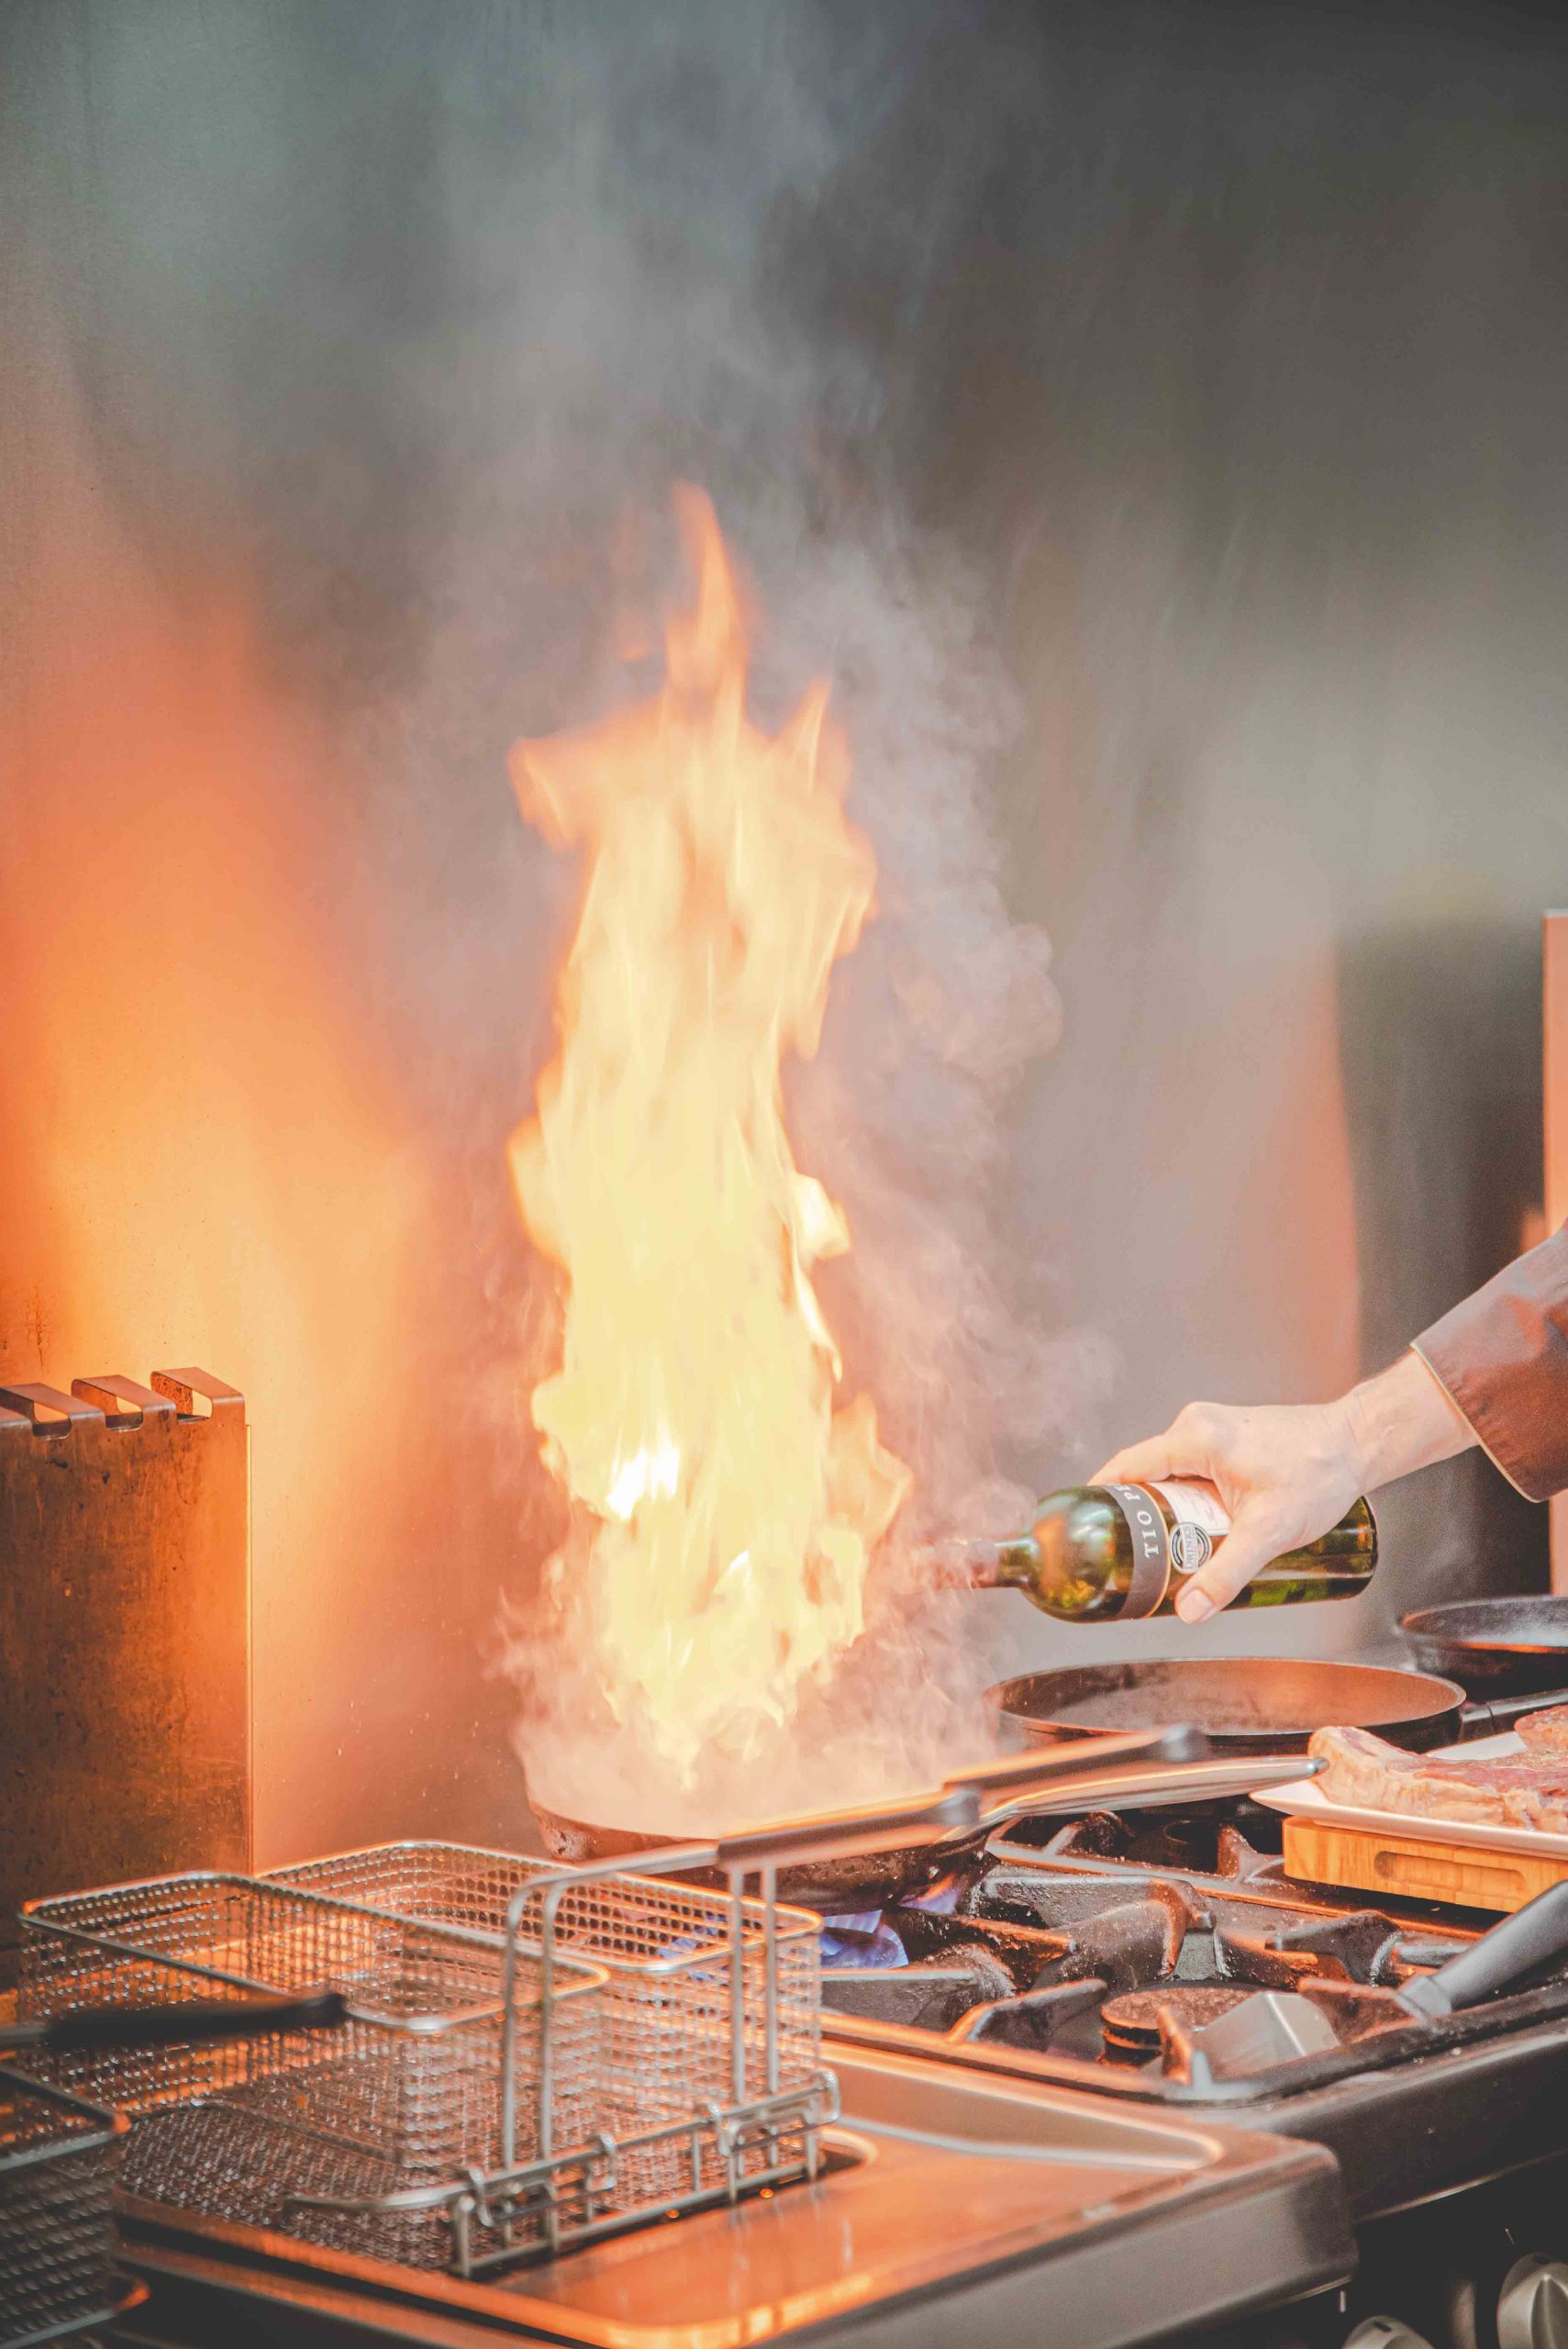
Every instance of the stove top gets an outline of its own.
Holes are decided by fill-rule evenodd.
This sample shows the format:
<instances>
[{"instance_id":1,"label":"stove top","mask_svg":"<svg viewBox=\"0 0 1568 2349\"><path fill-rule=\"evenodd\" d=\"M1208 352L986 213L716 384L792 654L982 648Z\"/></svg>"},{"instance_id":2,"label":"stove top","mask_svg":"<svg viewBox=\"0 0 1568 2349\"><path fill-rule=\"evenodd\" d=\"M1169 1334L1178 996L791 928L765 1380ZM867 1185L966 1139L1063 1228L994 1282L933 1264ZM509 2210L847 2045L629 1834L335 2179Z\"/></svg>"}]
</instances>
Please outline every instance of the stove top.
<instances>
[{"instance_id":1,"label":"stove top","mask_svg":"<svg viewBox=\"0 0 1568 2349\"><path fill-rule=\"evenodd\" d=\"M1469 1911L1346 1895L1284 1878L1273 1815L1244 1803L1184 1817L1156 1814L1026 1821L992 1839L981 1867L880 1915L824 1921L824 1998L829 2030L850 2039L920 2047L951 2062L1016 2072L1125 2102L1194 2107L1331 2144L1362 2208L1385 2208L1568 2146L1568 1965L1531 1987L1430 2024L1407 2012L1389 1995L1456 1954L1494 1920Z\"/></svg>"}]
</instances>

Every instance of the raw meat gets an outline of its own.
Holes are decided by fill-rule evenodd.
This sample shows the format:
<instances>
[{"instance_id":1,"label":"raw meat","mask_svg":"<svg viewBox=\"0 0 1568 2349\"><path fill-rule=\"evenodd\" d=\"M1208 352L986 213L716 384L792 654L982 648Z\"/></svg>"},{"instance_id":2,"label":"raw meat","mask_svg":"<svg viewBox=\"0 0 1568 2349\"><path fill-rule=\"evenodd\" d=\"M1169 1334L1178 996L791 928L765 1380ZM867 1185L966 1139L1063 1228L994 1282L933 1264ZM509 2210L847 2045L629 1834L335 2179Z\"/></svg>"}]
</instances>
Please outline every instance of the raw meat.
<instances>
[{"instance_id":1,"label":"raw meat","mask_svg":"<svg viewBox=\"0 0 1568 2349\"><path fill-rule=\"evenodd\" d=\"M1329 1799L1356 1808L1568 1835L1568 1757L1551 1763L1527 1758L1444 1762L1403 1751L1362 1730L1329 1728L1312 1733L1307 1753L1328 1763L1318 1783Z\"/></svg>"},{"instance_id":2,"label":"raw meat","mask_svg":"<svg viewBox=\"0 0 1568 2349\"><path fill-rule=\"evenodd\" d=\"M1523 1716L1515 1726L1532 1758L1545 1755L1568 1757L1568 1706L1556 1706Z\"/></svg>"}]
</instances>

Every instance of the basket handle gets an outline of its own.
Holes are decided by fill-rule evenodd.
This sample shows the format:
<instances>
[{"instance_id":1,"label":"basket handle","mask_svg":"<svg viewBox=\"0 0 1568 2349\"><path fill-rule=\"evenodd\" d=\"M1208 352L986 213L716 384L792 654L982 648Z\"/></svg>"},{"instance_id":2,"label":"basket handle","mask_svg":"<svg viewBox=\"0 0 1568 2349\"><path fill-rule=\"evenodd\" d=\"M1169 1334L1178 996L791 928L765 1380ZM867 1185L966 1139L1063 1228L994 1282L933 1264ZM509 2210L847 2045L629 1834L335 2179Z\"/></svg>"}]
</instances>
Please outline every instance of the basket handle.
<instances>
[{"instance_id":1,"label":"basket handle","mask_svg":"<svg viewBox=\"0 0 1568 2349\"><path fill-rule=\"evenodd\" d=\"M228 2040L280 2032L336 2029L348 2020L349 2007L341 1993L322 1987L291 1998L262 1998L234 2001L178 2001L155 2006L90 2006L56 2017L28 2020L0 2030L0 2054L38 2048L52 2054L88 2053L169 2043Z\"/></svg>"}]
</instances>

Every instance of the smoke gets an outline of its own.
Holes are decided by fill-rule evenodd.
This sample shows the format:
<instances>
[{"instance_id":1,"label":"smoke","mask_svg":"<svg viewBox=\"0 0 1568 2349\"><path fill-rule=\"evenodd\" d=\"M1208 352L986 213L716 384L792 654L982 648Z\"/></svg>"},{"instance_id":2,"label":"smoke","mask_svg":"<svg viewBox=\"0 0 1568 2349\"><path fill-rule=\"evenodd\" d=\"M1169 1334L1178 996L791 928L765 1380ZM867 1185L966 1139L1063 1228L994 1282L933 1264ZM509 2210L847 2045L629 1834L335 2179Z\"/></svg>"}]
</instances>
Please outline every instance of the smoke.
<instances>
[{"instance_id":1,"label":"smoke","mask_svg":"<svg viewBox=\"0 0 1568 2349\"><path fill-rule=\"evenodd\" d=\"M1543 844L1562 846L1561 351L1549 333L1563 133L1547 53L1460 8L1451 33L1365 11L1325 50L1314 12L971 0L388 0L15 1L1 13L1 509L15 620L0 642L1 896L11 1030L1 1074L0 1371L32 1379L198 1359L247 1391L253 1420L257 1852L263 1860L406 1831L515 1842L525 1832L509 1683L483 1675L500 1588L527 1624L562 1519L527 1415L559 1318L509 1196L505 1150L550 1047L550 982L573 920L577 875L518 822L506 751L641 692L672 574L670 484L701 482L757 592L756 693L781 711L825 674L852 755L851 810L879 851L881 914L836 979L821 1054L788 1075L798 1156L846 1205L856 1246L821 1284L854 1386L873 1390L929 1522L1006 1520L1025 1482L1082 1466L1107 1356L1063 1301L1086 1294L1125 1344L1127 1433L1198 1391L1307 1395L1354 1374L1359 1271L1371 1348L1392 1347L1499 1260L1535 1174L1531 1002ZM843 1675L845 1714L925 1724L969 1736L985 1599L925 1620L891 1558L877 1675ZM1467 1517L1440 1496L1383 1572L1385 1624L1433 1574L1473 1575ZM1067 1002L1063 1044L1025 1100L1055 1017L1032 897L1053 891Z\"/></svg>"},{"instance_id":2,"label":"smoke","mask_svg":"<svg viewBox=\"0 0 1568 2349\"><path fill-rule=\"evenodd\" d=\"M879 850L879 918L837 978L822 1054L796 1075L792 1097L806 1153L849 1206L854 1253L827 1276L853 1362L873 1384L893 1437L917 1466L917 1499L907 1528L916 1536L955 1524L998 1531L1018 1522L1033 1493L1020 1476L1084 1440L1085 1419L1102 1395L1110 1364L1094 1332L1062 1327L1046 1269L1019 1257L1007 1241L1003 1193L1011 1173L1009 1119L1021 1080L1056 1043L1062 1017L1046 931L1009 908L990 800L995 761L1021 723L1010 683L980 623L979 584L942 551L843 541L803 552L781 580L780 632L807 666L832 677L853 751L852 806Z\"/></svg>"},{"instance_id":3,"label":"smoke","mask_svg":"<svg viewBox=\"0 0 1568 2349\"><path fill-rule=\"evenodd\" d=\"M822 242L866 156L925 79L951 12L940 6L823 17L816 8L695 6L536 24L510 103L446 125L438 187L447 329L420 363L420 391L439 425L416 537L421 618L417 673L406 692L367 705L368 763L397 785L366 803L395 890L387 918L421 1116L453 1156L480 1339L466 1383L487 1425L494 1475L521 1533L502 1570L507 1627L496 1662L524 1690L518 1744L536 1776L590 1803L600 1769L606 1817L650 1808L646 1779L618 1783L601 1702L550 1642L538 1565L560 1533L559 1502L539 1474L527 1397L552 1361L560 1326L550 1285L522 1248L501 1150L550 1046L550 985L573 919L576 872L521 829L505 790L505 749L645 693L658 664L659 614L680 591L668 490L684 474L706 486L756 599L752 696L772 723L819 676L851 742L851 810L878 851L878 918L835 979L819 1055L785 1074L799 1158L847 1208L854 1250L821 1279L851 1392L863 1386L917 1480L863 1655L745 1787L708 1786L711 1810L838 1798L920 1776L984 1737L962 1603L915 1601L906 1544L940 1526L1000 1529L1019 1516L1040 1464L1076 1448L1108 1374L1102 1344L1063 1326L1048 1273L1008 1249L1001 1194L1018 1080L1052 1046L1061 1019L1045 931L1010 904L991 806L995 768L1022 722L975 573L911 517L894 459L896 362L840 303ZM917 214L859 206L857 237L896 317L912 325L954 237L953 194L936 173ZM503 87L522 50L489 61Z\"/></svg>"},{"instance_id":4,"label":"smoke","mask_svg":"<svg viewBox=\"0 0 1568 2349\"><path fill-rule=\"evenodd\" d=\"M1020 725L978 577L913 515L901 355L951 261L1007 55L949 0L844 9L809 0L494 8L321 0L260 12L217 0L194 34L184 9L20 11L11 207L31 306L17 412L34 420L10 507L28 564L65 516L87 515L72 545L114 544L123 662L106 662L98 590L56 561L34 620L73 661L38 657L16 689L34 709L14 788L70 807L113 914L121 970L166 967L171 930L206 1041L173 1085L139 1086L131 1051L112 1124L84 1097L67 1141L44 1134L45 1089L14 1119L54 1201L37 1340L9 1349L14 1368L66 1381L109 1342L137 1358L146 1299L160 1297L156 1344L245 1386L256 1424L258 1845L262 1855L393 1830L517 1835L520 1808L494 1768L509 1698L479 1677L497 1586L526 1624L561 1520L527 1411L560 1327L552 1286L529 1254L507 1186L504 1148L549 1047L550 981L573 919L575 873L519 825L504 773L506 748L647 689L649 621L673 589L668 489L683 476L706 486L759 602L755 691L781 709L823 675L851 747L851 807L880 857L880 916L836 981L820 1055L788 1076L800 1158L847 1207L855 1250L823 1283L849 1364L919 1482L907 1529L1016 1514L1027 1465L1066 1446L1106 1368L1093 1339L1063 1330L1048 1279L1008 1254L998 1199L1016 1085L1056 1032L1048 941L1009 896L990 808L994 766ZM798 1731L823 1797L927 1766L980 1733L951 1601L924 1616L896 1556L885 1572L879 1639ZM208 759L232 725L219 709L185 750L182 794L216 884L191 922L163 845L113 806L116 759L64 740L79 706L127 774L164 773L164 741L139 712L136 678L190 665L212 576L242 618L248 692L301 753ZM245 1094L244 1156L260 1195L281 1200L267 1251L230 1227L198 1149L215 1070ZM186 1265L172 1219L122 1180L153 1131L206 1206L208 1239ZM51 1057L79 1065L95 990L55 985L38 956ZM309 1208L309 1294L273 1340L289 1247ZM941 114L948 44L969 38L968 111ZM55 859L41 831L17 887L46 911ZM375 1073L376 1130L360 1155L354 1071ZM230 966L251 946L291 984L233 985ZM0 1268L17 1294L35 1277L20 1246ZM335 1213L331 1170L361 1170ZM395 1189L383 1230L362 1202Z\"/></svg>"}]
</instances>

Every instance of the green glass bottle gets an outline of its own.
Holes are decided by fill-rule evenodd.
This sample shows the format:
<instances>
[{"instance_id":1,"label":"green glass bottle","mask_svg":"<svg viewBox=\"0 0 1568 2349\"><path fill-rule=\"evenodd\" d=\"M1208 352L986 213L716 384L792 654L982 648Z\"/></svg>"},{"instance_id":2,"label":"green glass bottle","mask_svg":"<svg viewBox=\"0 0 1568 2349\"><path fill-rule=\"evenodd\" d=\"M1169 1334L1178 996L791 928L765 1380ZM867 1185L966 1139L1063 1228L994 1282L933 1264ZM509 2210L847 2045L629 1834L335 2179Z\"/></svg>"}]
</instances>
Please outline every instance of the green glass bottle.
<instances>
[{"instance_id":1,"label":"green glass bottle","mask_svg":"<svg viewBox=\"0 0 1568 2349\"><path fill-rule=\"evenodd\" d=\"M1016 1538L940 1544L937 1555L946 1572L970 1586L1018 1589L1045 1612L1065 1621L1100 1624L1173 1613L1184 1579L1205 1565L1229 1532L1230 1520L1212 1486L1172 1479L1159 1484L1086 1486L1057 1492L1040 1503L1031 1528ZM1264 1567L1229 1604L1243 1609L1353 1597L1368 1584L1377 1561L1377 1527L1367 1500L1360 1497L1340 1522L1310 1545L1279 1557Z\"/></svg>"}]
</instances>

